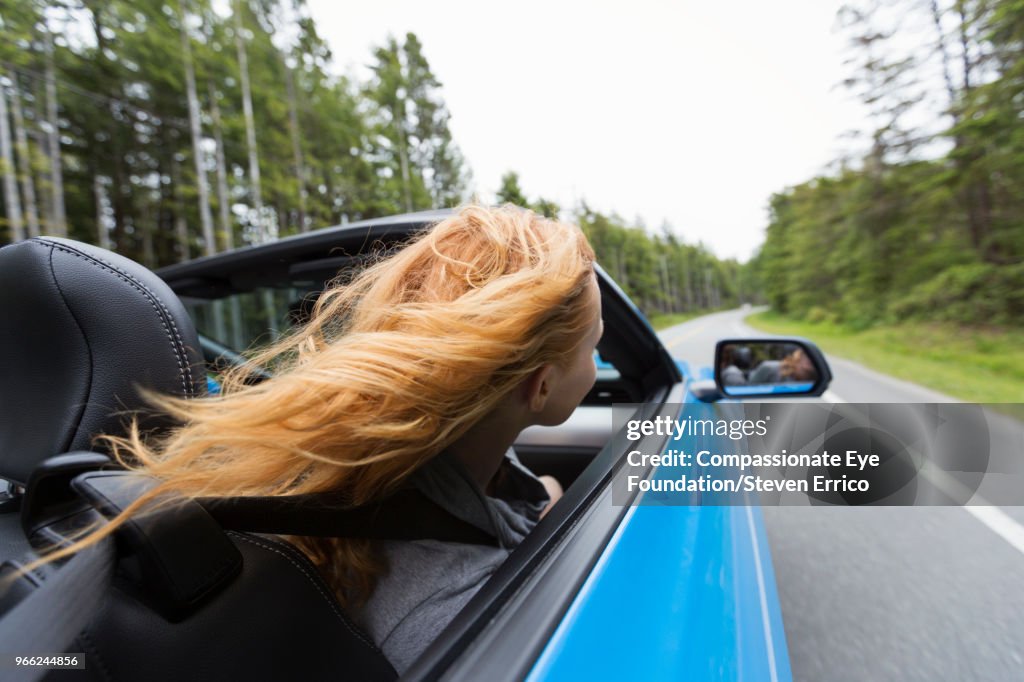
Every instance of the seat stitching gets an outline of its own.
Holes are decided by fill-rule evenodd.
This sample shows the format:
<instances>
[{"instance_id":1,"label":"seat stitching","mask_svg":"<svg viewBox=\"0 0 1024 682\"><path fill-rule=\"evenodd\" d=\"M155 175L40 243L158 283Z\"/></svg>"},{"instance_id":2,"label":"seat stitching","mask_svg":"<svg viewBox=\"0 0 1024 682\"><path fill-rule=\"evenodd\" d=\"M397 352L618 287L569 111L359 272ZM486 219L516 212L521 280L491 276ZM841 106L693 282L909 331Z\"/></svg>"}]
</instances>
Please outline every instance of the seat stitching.
<instances>
[{"instance_id":1,"label":"seat stitching","mask_svg":"<svg viewBox=\"0 0 1024 682\"><path fill-rule=\"evenodd\" d=\"M91 655L95 663L98 663L100 668L102 677L106 680L113 680L115 679L101 654L99 649L95 644L89 632L88 627L80 633L76 639L85 651Z\"/></svg>"},{"instance_id":2,"label":"seat stitching","mask_svg":"<svg viewBox=\"0 0 1024 682\"><path fill-rule=\"evenodd\" d=\"M230 535L278 554L283 557L299 570L313 585L349 631L370 648L374 651L380 653L379 649L367 639L365 635L350 624L347 618L342 614L334 600L330 598L318 581L298 562L279 548L268 544L264 544L251 536L231 531L227 531Z\"/></svg>"},{"instance_id":3,"label":"seat stitching","mask_svg":"<svg viewBox=\"0 0 1024 682\"><path fill-rule=\"evenodd\" d=\"M68 301L55 272L53 260L53 253L51 249L48 254L47 262L52 280L60 296L65 308L77 327L87 351L89 358L89 368L87 389L85 393L86 399L91 395L93 386L95 357L90 340L78 318ZM75 421L76 425L62 449L68 449L75 441L75 437L80 430L85 412L85 404L73 407L78 412Z\"/></svg>"},{"instance_id":4,"label":"seat stitching","mask_svg":"<svg viewBox=\"0 0 1024 682\"><path fill-rule=\"evenodd\" d=\"M95 259L127 277L128 277L157 301L164 312L167 320L170 324L178 343L179 350L184 360L184 367L194 394L194 385L195 381L191 372L191 366L188 360L186 347L177 326L174 315L172 315L163 300L151 289L146 284L121 270L101 257L89 256Z\"/></svg>"},{"instance_id":5,"label":"seat stitching","mask_svg":"<svg viewBox=\"0 0 1024 682\"><path fill-rule=\"evenodd\" d=\"M114 272L121 278L146 296L157 312L173 346L176 338L178 344L174 348L178 358L179 372L182 372L182 381L184 392L190 395L194 395L193 387L194 383L184 344L172 315L160 297L139 280L103 259L86 254L61 244L52 243L54 247L83 259L99 267L105 266ZM171 337L171 331L167 326L168 322L173 330L174 338ZM184 380L187 373L188 383ZM160 315L161 308L164 314Z\"/></svg>"},{"instance_id":6,"label":"seat stitching","mask_svg":"<svg viewBox=\"0 0 1024 682\"><path fill-rule=\"evenodd\" d=\"M41 246L60 250L81 259L90 264L102 269L106 268L141 293L147 298L157 314L170 342L178 367L184 393L188 396L195 396L194 381L185 350L185 346L172 316L161 299L147 287L133 277L107 262L56 243L34 239L30 241Z\"/></svg>"}]
</instances>

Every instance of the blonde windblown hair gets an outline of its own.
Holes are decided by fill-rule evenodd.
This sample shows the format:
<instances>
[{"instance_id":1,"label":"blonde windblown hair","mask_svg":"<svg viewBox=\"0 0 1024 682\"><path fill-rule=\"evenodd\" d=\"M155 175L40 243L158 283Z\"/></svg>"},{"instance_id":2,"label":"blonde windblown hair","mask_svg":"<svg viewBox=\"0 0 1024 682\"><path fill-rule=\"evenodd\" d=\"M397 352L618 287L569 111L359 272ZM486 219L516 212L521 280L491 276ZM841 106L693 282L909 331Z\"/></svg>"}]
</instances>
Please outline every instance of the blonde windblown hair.
<instances>
[{"instance_id":1,"label":"blonde windblown hair","mask_svg":"<svg viewBox=\"0 0 1024 682\"><path fill-rule=\"evenodd\" d=\"M256 365L273 368L273 378L250 386L243 367L226 374L221 395L189 400L151 395L152 403L184 424L157 440L143 438L134 423L125 437L99 437L125 467L157 478L161 483L105 526L50 558L71 553L109 534L133 514L152 505L157 498L283 495L330 491L340 492L355 506L388 496L415 470L461 436L534 371L549 363L563 366L591 323L581 299L593 271L593 251L577 226L545 219L513 206L492 209L469 205L426 231L394 255L365 269L346 285L331 285L317 300L310 321L251 359ZM355 603L368 597L383 566L367 540L339 538L291 538L317 565L342 600Z\"/></svg>"}]
</instances>

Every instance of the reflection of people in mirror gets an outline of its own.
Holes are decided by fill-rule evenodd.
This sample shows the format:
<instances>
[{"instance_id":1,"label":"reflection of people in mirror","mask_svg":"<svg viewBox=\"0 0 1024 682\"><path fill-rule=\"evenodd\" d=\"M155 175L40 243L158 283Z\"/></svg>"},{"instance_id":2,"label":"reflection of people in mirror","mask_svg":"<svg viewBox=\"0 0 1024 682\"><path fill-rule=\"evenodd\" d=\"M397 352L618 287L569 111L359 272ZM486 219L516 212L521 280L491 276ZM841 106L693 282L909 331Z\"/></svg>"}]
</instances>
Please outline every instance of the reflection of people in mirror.
<instances>
[{"instance_id":1,"label":"reflection of people in mirror","mask_svg":"<svg viewBox=\"0 0 1024 682\"><path fill-rule=\"evenodd\" d=\"M724 386L747 384L745 373L750 366L751 353L749 347L728 345L723 349L721 363L721 379Z\"/></svg>"},{"instance_id":2,"label":"reflection of people in mirror","mask_svg":"<svg viewBox=\"0 0 1024 682\"><path fill-rule=\"evenodd\" d=\"M780 376L783 381L814 381L819 377L813 363L807 355L802 349L798 348L780 362Z\"/></svg>"},{"instance_id":3,"label":"reflection of people in mirror","mask_svg":"<svg viewBox=\"0 0 1024 682\"><path fill-rule=\"evenodd\" d=\"M768 360L760 363L750 374L748 378L749 383L754 384L772 384L780 382L780 361L774 360Z\"/></svg>"},{"instance_id":4,"label":"reflection of people in mirror","mask_svg":"<svg viewBox=\"0 0 1024 682\"><path fill-rule=\"evenodd\" d=\"M770 360L762 362L749 374L748 381L752 384L770 384L791 382L812 381L817 379L818 375L813 363L801 348L797 348L780 360Z\"/></svg>"}]
</instances>

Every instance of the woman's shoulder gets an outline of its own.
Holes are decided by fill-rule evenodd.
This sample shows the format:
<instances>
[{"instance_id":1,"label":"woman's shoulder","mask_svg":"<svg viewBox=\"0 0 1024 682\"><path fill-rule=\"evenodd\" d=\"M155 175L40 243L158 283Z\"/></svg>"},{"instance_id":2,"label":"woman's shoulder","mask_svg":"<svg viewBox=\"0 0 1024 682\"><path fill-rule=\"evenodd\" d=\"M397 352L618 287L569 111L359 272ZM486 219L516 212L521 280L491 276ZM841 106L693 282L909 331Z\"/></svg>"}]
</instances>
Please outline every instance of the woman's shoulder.
<instances>
[{"instance_id":1,"label":"woman's shoulder","mask_svg":"<svg viewBox=\"0 0 1024 682\"><path fill-rule=\"evenodd\" d=\"M378 580L374 591L362 608L352 609L352 617L366 630L399 672L408 666L465 605L536 524L541 511L549 499L542 483L510 453L502 466L501 474L489 494L479 488L454 458L441 454L415 473L410 483L434 503L454 516L483 530L495 538L495 545L454 543L428 539L409 541L387 541L379 543L389 569Z\"/></svg>"},{"instance_id":2,"label":"woman's shoulder","mask_svg":"<svg viewBox=\"0 0 1024 682\"><path fill-rule=\"evenodd\" d=\"M482 490L456 458L443 452L414 473L409 482L435 504L457 518L471 524L495 537L499 545L505 548L515 547L536 524L549 498L543 485L531 471L521 464L510 449L487 491Z\"/></svg>"},{"instance_id":3,"label":"woman's shoulder","mask_svg":"<svg viewBox=\"0 0 1024 682\"><path fill-rule=\"evenodd\" d=\"M404 542L390 541L381 544L390 569L380 578L371 598L351 615L368 633L399 672L409 665L465 605L508 556L510 551L498 547L426 540Z\"/></svg>"},{"instance_id":4,"label":"woman's shoulder","mask_svg":"<svg viewBox=\"0 0 1024 682\"><path fill-rule=\"evenodd\" d=\"M541 510L548 497L541 482L516 460L511 458L504 462L508 472L498 490L489 495L480 490L466 478L428 475L417 480L417 486L428 498L461 520L472 523L493 536L496 544L474 544L425 539L410 541L387 541L380 543L390 569L379 580L372 599L386 604L387 609L405 613L417 607L428 598L446 599L476 589L509 555L536 524Z\"/></svg>"}]
</instances>

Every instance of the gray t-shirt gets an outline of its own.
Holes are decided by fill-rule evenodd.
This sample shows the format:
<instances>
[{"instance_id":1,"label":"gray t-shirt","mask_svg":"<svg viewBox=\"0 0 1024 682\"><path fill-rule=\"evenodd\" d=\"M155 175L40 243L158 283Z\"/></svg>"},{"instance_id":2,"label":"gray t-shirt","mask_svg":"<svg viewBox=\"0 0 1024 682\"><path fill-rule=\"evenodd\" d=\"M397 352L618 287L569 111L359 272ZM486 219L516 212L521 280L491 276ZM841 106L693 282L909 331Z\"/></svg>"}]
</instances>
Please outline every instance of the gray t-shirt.
<instances>
[{"instance_id":1,"label":"gray t-shirt","mask_svg":"<svg viewBox=\"0 0 1024 682\"><path fill-rule=\"evenodd\" d=\"M376 589L362 608L352 610L352 618L365 629L399 673L403 673L473 596L536 524L549 499L546 489L536 476L521 464L510 449L492 485L492 496L486 495L454 456L442 453L413 474L410 480L424 495L453 515L493 535L501 547L426 540L381 542L390 570L378 580Z\"/></svg>"}]
</instances>

